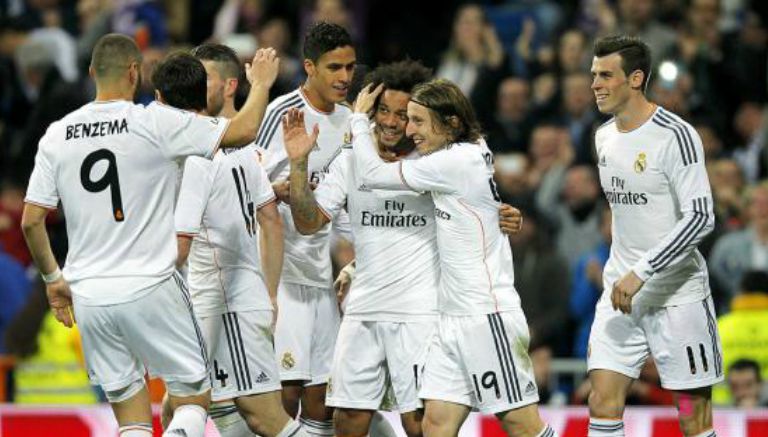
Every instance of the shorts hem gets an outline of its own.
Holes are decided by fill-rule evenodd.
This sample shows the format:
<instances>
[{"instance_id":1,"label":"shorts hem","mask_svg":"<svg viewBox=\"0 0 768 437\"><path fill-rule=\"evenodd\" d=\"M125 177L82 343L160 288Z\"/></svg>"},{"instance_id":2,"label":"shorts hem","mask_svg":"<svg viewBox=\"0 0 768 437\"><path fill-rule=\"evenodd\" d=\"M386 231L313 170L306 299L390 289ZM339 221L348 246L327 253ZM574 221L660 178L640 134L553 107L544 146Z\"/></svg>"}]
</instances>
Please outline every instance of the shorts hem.
<instances>
[{"instance_id":1,"label":"shorts hem","mask_svg":"<svg viewBox=\"0 0 768 437\"><path fill-rule=\"evenodd\" d=\"M138 380L144 381L144 375L136 373L134 375L119 381L109 383L105 383L101 382L97 376L91 379L91 385L97 385L101 387L105 391L115 391L124 389L130 386L134 382Z\"/></svg>"},{"instance_id":2,"label":"shorts hem","mask_svg":"<svg viewBox=\"0 0 768 437\"><path fill-rule=\"evenodd\" d=\"M530 399L524 400L514 404L500 405L492 405L487 408L475 407L477 411L483 414L491 414L495 415L504 412L512 411L518 409L535 404L539 402L538 396L534 399Z\"/></svg>"},{"instance_id":3,"label":"shorts hem","mask_svg":"<svg viewBox=\"0 0 768 437\"><path fill-rule=\"evenodd\" d=\"M158 378L162 379L167 386L173 382L186 383L184 384L195 383L200 382L209 378L209 374L207 370L202 373L191 376L185 375L172 375L168 376L160 373L150 373L150 378Z\"/></svg>"},{"instance_id":4,"label":"shorts hem","mask_svg":"<svg viewBox=\"0 0 768 437\"><path fill-rule=\"evenodd\" d=\"M425 401L425 405L426 407L426 402L431 400L449 402L465 406L469 408L475 408L471 403L464 399L460 399L459 397L455 397L450 395L439 394L435 393L423 393L418 396Z\"/></svg>"},{"instance_id":5,"label":"shorts hem","mask_svg":"<svg viewBox=\"0 0 768 437\"><path fill-rule=\"evenodd\" d=\"M254 395L259 395L282 390L282 385L278 383L267 386L263 386L249 390L239 391L231 393L223 393L219 392L215 389L212 389L211 396L212 402L218 402L237 399L237 398Z\"/></svg>"},{"instance_id":6,"label":"shorts hem","mask_svg":"<svg viewBox=\"0 0 768 437\"><path fill-rule=\"evenodd\" d=\"M312 380L312 376L308 373L300 372L280 372L280 380L284 382L287 381L303 381L308 382Z\"/></svg>"},{"instance_id":7,"label":"shorts hem","mask_svg":"<svg viewBox=\"0 0 768 437\"><path fill-rule=\"evenodd\" d=\"M620 366L614 364L598 363L588 363L588 372L595 370L607 370L615 372L634 379L638 378L640 374L640 370L633 369L628 367Z\"/></svg>"},{"instance_id":8,"label":"shorts hem","mask_svg":"<svg viewBox=\"0 0 768 437\"><path fill-rule=\"evenodd\" d=\"M403 414L416 411L424 408L424 406L422 402L413 402L402 406L398 403L396 410L401 414Z\"/></svg>"},{"instance_id":9,"label":"shorts hem","mask_svg":"<svg viewBox=\"0 0 768 437\"><path fill-rule=\"evenodd\" d=\"M326 405L337 408L354 409L376 411L378 410L380 405L381 405L381 401L378 402L374 401L352 401L347 399L327 397L326 400Z\"/></svg>"},{"instance_id":10,"label":"shorts hem","mask_svg":"<svg viewBox=\"0 0 768 437\"><path fill-rule=\"evenodd\" d=\"M664 389L677 391L695 389L714 386L716 384L721 382L725 380L724 374L718 377L714 377L702 380L693 381L673 382L666 383L662 382L661 385Z\"/></svg>"},{"instance_id":11,"label":"shorts hem","mask_svg":"<svg viewBox=\"0 0 768 437\"><path fill-rule=\"evenodd\" d=\"M324 375L312 377L309 381L304 384L305 388L307 386L315 386L320 385L327 384L330 377L330 374L324 374Z\"/></svg>"}]
</instances>

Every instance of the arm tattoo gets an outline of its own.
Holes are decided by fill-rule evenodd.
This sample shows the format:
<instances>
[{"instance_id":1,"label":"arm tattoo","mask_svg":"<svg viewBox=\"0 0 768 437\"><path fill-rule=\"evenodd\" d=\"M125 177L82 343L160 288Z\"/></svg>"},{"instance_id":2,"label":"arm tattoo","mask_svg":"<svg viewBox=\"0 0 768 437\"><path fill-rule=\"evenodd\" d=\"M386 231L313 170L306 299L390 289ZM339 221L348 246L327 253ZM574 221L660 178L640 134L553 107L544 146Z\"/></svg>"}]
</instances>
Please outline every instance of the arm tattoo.
<instances>
[{"instance_id":1,"label":"arm tattoo","mask_svg":"<svg viewBox=\"0 0 768 437\"><path fill-rule=\"evenodd\" d=\"M320 229L325 223L325 217L321 212L309 184L308 177L308 160L306 157L291 164L290 179L290 204L293 217L299 230L313 233Z\"/></svg>"}]
</instances>

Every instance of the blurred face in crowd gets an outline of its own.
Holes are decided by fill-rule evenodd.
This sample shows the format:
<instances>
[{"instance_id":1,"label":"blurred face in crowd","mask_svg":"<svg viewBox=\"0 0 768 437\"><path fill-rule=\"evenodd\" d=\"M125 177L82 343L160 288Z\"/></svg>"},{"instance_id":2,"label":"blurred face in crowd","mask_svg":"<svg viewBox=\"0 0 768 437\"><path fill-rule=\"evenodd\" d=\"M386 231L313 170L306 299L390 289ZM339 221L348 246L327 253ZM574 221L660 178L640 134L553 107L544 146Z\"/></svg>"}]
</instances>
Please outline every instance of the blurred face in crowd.
<instances>
[{"instance_id":1,"label":"blurred face in crowd","mask_svg":"<svg viewBox=\"0 0 768 437\"><path fill-rule=\"evenodd\" d=\"M654 6L654 0L619 0L619 10L621 17L624 21L637 26L642 26L653 18Z\"/></svg>"},{"instance_id":2,"label":"blurred face in crowd","mask_svg":"<svg viewBox=\"0 0 768 437\"><path fill-rule=\"evenodd\" d=\"M586 42L584 35L580 31L574 30L569 30L560 37L558 57L561 68L566 72L572 72L582 70L582 61L584 58Z\"/></svg>"},{"instance_id":3,"label":"blurred face in crowd","mask_svg":"<svg viewBox=\"0 0 768 437\"><path fill-rule=\"evenodd\" d=\"M701 124L694 127L701 138L706 160L712 160L717 158L720 154L722 150L722 142L715 131L710 126Z\"/></svg>"},{"instance_id":4,"label":"blurred face in crowd","mask_svg":"<svg viewBox=\"0 0 768 437\"><path fill-rule=\"evenodd\" d=\"M530 86L526 80L518 78L507 78L499 85L497 106L498 110L498 116L503 120L521 121L527 113L530 101Z\"/></svg>"},{"instance_id":5,"label":"blurred face in crowd","mask_svg":"<svg viewBox=\"0 0 768 437\"><path fill-rule=\"evenodd\" d=\"M468 5L459 9L454 22L453 31L455 41L459 44L470 42L476 42L481 39L485 21L482 9L476 5Z\"/></svg>"},{"instance_id":6,"label":"blurred face in crowd","mask_svg":"<svg viewBox=\"0 0 768 437\"><path fill-rule=\"evenodd\" d=\"M755 103L749 102L744 102L739 108L733 122L736 130L744 141L750 141L755 133L760 129L762 122L763 115L761 106Z\"/></svg>"},{"instance_id":7,"label":"blurred face in crowd","mask_svg":"<svg viewBox=\"0 0 768 437\"><path fill-rule=\"evenodd\" d=\"M587 166L575 166L568 170L566 174L562 192L565 203L570 207L576 207L591 203L597 199L598 193L597 183L591 169Z\"/></svg>"},{"instance_id":8,"label":"blurred face in crowd","mask_svg":"<svg viewBox=\"0 0 768 437\"><path fill-rule=\"evenodd\" d=\"M754 407L758 406L762 385L754 369L743 369L741 370L732 370L728 372L728 383L732 396L735 405L742 407Z\"/></svg>"},{"instance_id":9,"label":"blurred face in crowd","mask_svg":"<svg viewBox=\"0 0 768 437\"><path fill-rule=\"evenodd\" d=\"M284 52L290 43L290 31L285 20L279 18L275 18L268 21L260 30L258 37L258 42L261 47L273 47L279 53Z\"/></svg>"},{"instance_id":10,"label":"blurred face in crowd","mask_svg":"<svg viewBox=\"0 0 768 437\"><path fill-rule=\"evenodd\" d=\"M433 121L432 112L427 108L412 101L407 104L407 111L408 121L406 130L406 134L414 143L419 153L424 154L437 150L449 142L449 134Z\"/></svg>"},{"instance_id":11,"label":"blurred face in crowd","mask_svg":"<svg viewBox=\"0 0 768 437\"><path fill-rule=\"evenodd\" d=\"M400 91L387 89L382 93L374 115L375 131L378 136L379 144L385 147L394 147L404 138L408 121L407 108L410 97L410 94Z\"/></svg>"},{"instance_id":12,"label":"blurred face in crowd","mask_svg":"<svg viewBox=\"0 0 768 437\"><path fill-rule=\"evenodd\" d=\"M707 29L712 29L717 27L717 25L720 13L720 4L719 0L693 0L689 9L688 10L688 16L691 25L695 31L703 31Z\"/></svg>"},{"instance_id":13,"label":"blurred face in crowd","mask_svg":"<svg viewBox=\"0 0 768 437\"><path fill-rule=\"evenodd\" d=\"M713 190L731 189L739 192L743 189L744 183L743 174L740 167L736 161L731 159L720 159L715 161L714 161L711 167L710 177Z\"/></svg>"},{"instance_id":14,"label":"blurred face in crowd","mask_svg":"<svg viewBox=\"0 0 768 437\"><path fill-rule=\"evenodd\" d=\"M622 69L622 57L617 53L613 53L602 57L594 57L591 70L593 78L592 87L599 112L606 114L616 114L622 111L631 97L633 92L638 92L630 86L632 83L639 88L643 75L639 70L632 73L629 79Z\"/></svg>"},{"instance_id":15,"label":"blurred face in crowd","mask_svg":"<svg viewBox=\"0 0 768 437\"><path fill-rule=\"evenodd\" d=\"M760 229L766 229L768 226L768 187L762 186L757 186L752 190L747 207L750 220L753 226Z\"/></svg>"},{"instance_id":16,"label":"blurred face in crowd","mask_svg":"<svg viewBox=\"0 0 768 437\"><path fill-rule=\"evenodd\" d=\"M309 60L305 60L305 69L307 73L309 86L326 102L340 103L345 101L353 75L356 61L356 56L354 48L350 46L343 46L327 52L320 56L316 62Z\"/></svg>"},{"instance_id":17,"label":"blurred face in crowd","mask_svg":"<svg viewBox=\"0 0 768 437\"><path fill-rule=\"evenodd\" d=\"M534 161L534 166L536 162L545 160L550 161L557 159L564 133L566 135L562 129L554 126L539 126L533 131L529 151Z\"/></svg>"},{"instance_id":18,"label":"blurred face in crowd","mask_svg":"<svg viewBox=\"0 0 768 437\"><path fill-rule=\"evenodd\" d=\"M572 116L579 117L591 109L594 100L592 92L590 90L590 77L586 74L569 74L563 81L563 101L566 112Z\"/></svg>"}]
</instances>

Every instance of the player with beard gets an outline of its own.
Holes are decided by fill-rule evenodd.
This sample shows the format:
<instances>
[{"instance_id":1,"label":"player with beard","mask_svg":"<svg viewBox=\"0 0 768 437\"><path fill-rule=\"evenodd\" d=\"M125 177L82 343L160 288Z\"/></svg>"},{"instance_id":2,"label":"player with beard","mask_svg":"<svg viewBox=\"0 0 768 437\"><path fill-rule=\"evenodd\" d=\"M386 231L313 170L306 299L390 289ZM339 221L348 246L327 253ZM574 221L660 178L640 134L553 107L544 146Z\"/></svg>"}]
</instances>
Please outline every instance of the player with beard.
<instances>
[{"instance_id":1,"label":"player with beard","mask_svg":"<svg viewBox=\"0 0 768 437\"><path fill-rule=\"evenodd\" d=\"M366 187L355 165L352 150L348 145L330 167L327 175L313 193L306 181L308 155L293 156L291 162L291 207L295 224L300 232L311 233L321 229L346 209L349 213L355 240L356 278L345 302L345 312L335 350L327 402L336 408L335 423L337 435L363 436L368 433L372 416L380 406L389 382L392 386L403 427L409 436L421 435L422 406L418 394L426 353L436 328L439 263L436 244L434 204L428 195L398 191L372 190ZM431 72L416 61L403 61L380 66L365 81L375 85L383 84L384 90L375 105L371 130L381 156L388 160L415 160L414 144L405 137L407 121L406 108L412 88L430 79ZM518 217L511 217L509 226L514 229L519 225ZM385 265L375 260L390 259Z\"/></svg>"},{"instance_id":2,"label":"player with beard","mask_svg":"<svg viewBox=\"0 0 768 437\"><path fill-rule=\"evenodd\" d=\"M294 226L289 205L281 202L279 209L284 220L285 256L278 297L279 312L275 333L275 352L280 367L283 384L283 402L289 414L296 417L301 400L301 424L308 432L318 435L333 435L332 409L325 407L326 386L329 375L333 351L340 321L340 315L332 286L330 246L330 226L326 226L316 234L309 236L301 235ZM303 108L309 121L323 126L323 134L318 138L317 149L310 160L308 177L314 184L322 180L331 162L340 152L342 145L351 141L348 122L349 108L340 104L345 101L356 63L356 56L350 35L342 26L320 22L311 25L306 34L303 47L306 81L299 89L277 98L269 104L255 144L263 150L263 165L278 194L283 199L290 163L284 147L281 120L286 111L293 107Z\"/></svg>"}]
</instances>

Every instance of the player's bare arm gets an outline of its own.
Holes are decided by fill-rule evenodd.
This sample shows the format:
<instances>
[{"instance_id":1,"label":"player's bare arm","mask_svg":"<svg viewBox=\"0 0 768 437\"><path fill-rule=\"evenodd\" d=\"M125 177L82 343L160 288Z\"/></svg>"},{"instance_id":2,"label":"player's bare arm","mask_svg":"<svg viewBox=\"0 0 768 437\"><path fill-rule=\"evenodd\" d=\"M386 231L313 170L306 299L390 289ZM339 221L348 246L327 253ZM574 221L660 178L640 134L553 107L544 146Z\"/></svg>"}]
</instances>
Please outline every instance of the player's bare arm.
<instances>
[{"instance_id":1,"label":"player's bare arm","mask_svg":"<svg viewBox=\"0 0 768 437\"><path fill-rule=\"evenodd\" d=\"M184 234L177 234L177 252L178 252L176 264L176 269L181 269L186 263L190 252L193 236Z\"/></svg>"},{"instance_id":2,"label":"player's bare arm","mask_svg":"<svg viewBox=\"0 0 768 437\"><path fill-rule=\"evenodd\" d=\"M290 160L290 174L289 178L290 202L294 223L298 231L305 235L314 234L330 221L328 217L322 213L317 203L308 180L308 158L320 132L316 124L311 135L307 134L305 125L303 112L297 109L291 109L285 115L283 121L283 128L285 148Z\"/></svg>"},{"instance_id":3,"label":"player's bare arm","mask_svg":"<svg viewBox=\"0 0 768 437\"><path fill-rule=\"evenodd\" d=\"M274 48L258 49L252 62L245 65L246 77L251 84L251 88L247 99L240 111L233 117L221 141L221 147L236 147L254 141L266 109L269 97L269 90L276 79L279 68L279 59Z\"/></svg>"},{"instance_id":4,"label":"player's bare arm","mask_svg":"<svg viewBox=\"0 0 768 437\"><path fill-rule=\"evenodd\" d=\"M260 248L262 269L264 273L267 288L275 313L275 319L277 314L277 291L283 264L284 251L283 228L283 222L278 210L276 201L272 201L258 209L257 214L257 220L261 229L259 242Z\"/></svg>"},{"instance_id":5,"label":"player's bare arm","mask_svg":"<svg viewBox=\"0 0 768 437\"><path fill-rule=\"evenodd\" d=\"M73 327L74 319L71 312L72 302L71 291L68 284L62 275L57 262L53 254L45 225L45 219L49 211L48 209L34 204L26 203L22 214L22 228L28 247L33 258L46 283L46 292L50 306L57 320L68 327Z\"/></svg>"}]
</instances>

